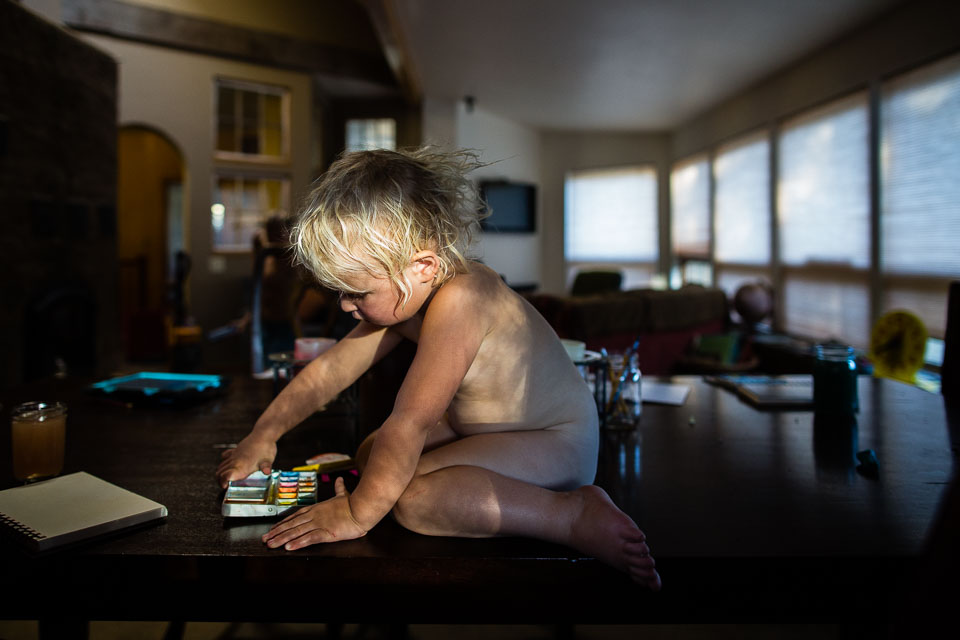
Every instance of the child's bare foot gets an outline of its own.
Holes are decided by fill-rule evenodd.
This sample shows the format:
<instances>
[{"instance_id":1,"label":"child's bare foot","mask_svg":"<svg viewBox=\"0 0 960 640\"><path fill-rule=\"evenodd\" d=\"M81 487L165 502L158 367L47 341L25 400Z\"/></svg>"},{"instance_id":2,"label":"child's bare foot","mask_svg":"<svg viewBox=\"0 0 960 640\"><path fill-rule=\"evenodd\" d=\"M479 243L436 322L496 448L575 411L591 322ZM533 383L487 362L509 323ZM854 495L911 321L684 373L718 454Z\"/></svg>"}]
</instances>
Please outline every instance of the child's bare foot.
<instances>
[{"instance_id":1,"label":"child's bare foot","mask_svg":"<svg viewBox=\"0 0 960 640\"><path fill-rule=\"evenodd\" d=\"M655 563L645 542L645 536L631 519L615 505L604 490L594 485L588 485L571 492L571 498L582 500L582 507L571 528L570 546L628 573L634 581L655 591L661 588L660 577L655 568Z\"/></svg>"}]
</instances>

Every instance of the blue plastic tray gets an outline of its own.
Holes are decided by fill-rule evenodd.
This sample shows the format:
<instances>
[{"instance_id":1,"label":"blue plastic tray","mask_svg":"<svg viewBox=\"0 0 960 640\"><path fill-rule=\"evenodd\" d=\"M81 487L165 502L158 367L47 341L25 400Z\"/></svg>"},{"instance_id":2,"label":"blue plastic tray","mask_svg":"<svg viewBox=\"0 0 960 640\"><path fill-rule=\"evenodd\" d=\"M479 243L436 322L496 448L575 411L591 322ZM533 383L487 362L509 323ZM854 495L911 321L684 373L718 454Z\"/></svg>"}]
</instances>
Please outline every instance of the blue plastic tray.
<instances>
[{"instance_id":1,"label":"blue plastic tray","mask_svg":"<svg viewBox=\"0 0 960 640\"><path fill-rule=\"evenodd\" d=\"M226 380L223 376L194 374L155 372L141 372L134 374L98 382L91 385L91 391L111 397L134 402L145 400L150 400L169 403L202 399L220 393L226 385Z\"/></svg>"}]
</instances>

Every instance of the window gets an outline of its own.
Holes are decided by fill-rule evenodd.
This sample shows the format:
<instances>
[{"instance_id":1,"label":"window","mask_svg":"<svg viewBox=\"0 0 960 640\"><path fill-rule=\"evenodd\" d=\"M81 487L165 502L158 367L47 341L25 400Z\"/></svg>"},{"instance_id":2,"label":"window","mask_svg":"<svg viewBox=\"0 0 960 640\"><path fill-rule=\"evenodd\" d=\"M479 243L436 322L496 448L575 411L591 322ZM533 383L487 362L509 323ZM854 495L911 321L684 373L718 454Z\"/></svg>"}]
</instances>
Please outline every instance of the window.
<instances>
[{"instance_id":1,"label":"window","mask_svg":"<svg viewBox=\"0 0 960 640\"><path fill-rule=\"evenodd\" d=\"M949 282L960 278L960 124L960 55L954 55L883 82L879 92L855 94L781 122L775 139L767 132L748 135L712 150L711 256L715 282L731 296L747 280L770 279L778 290L776 328L817 340L837 339L865 348L877 313L907 308L924 320L935 347L944 334ZM695 187L693 159L674 170L671 183L674 248L681 255L695 245L691 211L702 209L702 187Z\"/></svg>"},{"instance_id":2,"label":"window","mask_svg":"<svg viewBox=\"0 0 960 640\"><path fill-rule=\"evenodd\" d=\"M704 257L709 255L710 235L709 217L710 213L709 164L707 157L703 156L676 165L671 174L672 230L672 244L675 254L679 257Z\"/></svg>"},{"instance_id":3,"label":"window","mask_svg":"<svg viewBox=\"0 0 960 640\"><path fill-rule=\"evenodd\" d=\"M883 311L905 307L919 315L933 336L942 337L945 329L946 305L949 280L960 277L960 132L960 55L947 59L895 79L885 86L881 107L881 207L880 252L883 281Z\"/></svg>"},{"instance_id":4,"label":"window","mask_svg":"<svg viewBox=\"0 0 960 640\"><path fill-rule=\"evenodd\" d=\"M261 162L287 161L289 154L289 136L288 131L289 93L285 88L250 83L236 80L217 78L216 83L216 141L215 150L218 158L230 160L251 160Z\"/></svg>"},{"instance_id":5,"label":"window","mask_svg":"<svg viewBox=\"0 0 960 640\"><path fill-rule=\"evenodd\" d=\"M768 137L766 133L720 147L714 164L715 188L715 254L717 262L744 265L768 265L770 261L770 186L769 159L770 147Z\"/></svg>"},{"instance_id":6,"label":"window","mask_svg":"<svg viewBox=\"0 0 960 640\"><path fill-rule=\"evenodd\" d=\"M211 207L211 220L213 236L213 249L219 251L251 251L252 239L264 221L273 215L285 215L289 205L289 181L283 178L268 178L226 173L220 173L216 178L214 189L214 203Z\"/></svg>"},{"instance_id":7,"label":"window","mask_svg":"<svg viewBox=\"0 0 960 640\"><path fill-rule=\"evenodd\" d=\"M677 264L680 283L695 283L709 286L712 282L712 270L709 262L710 248L710 166L708 157L702 155L677 164L671 172L671 200L672 206L671 225L672 247Z\"/></svg>"},{"instance_id":8,"label":"window","mask_svg":"<svg viewBox=\"0 0 960 640\"><path fill-rule=\"evenodd\" d=\"M351 119L346 122L346 151L352 151L379 149L396 150L396 121L391 118L381 118L379 119Z\"/></svg>"},{"instance_id":9,"label":"window","mask_svg":"<svg viewBox=\"0 0 960 640\"><path fill-rule=\"evenodd\" d=\"M565 183L565 260L573 267L600 264L625 267L624 287L629 288L643 283L651 277L658 255L657 194L657 177L655 169L648 167L627 167L614 169L579 171L568 174Z\"/></svg>"},{"instance_id":10,"label":"window","mask_svg":"<svg viewBox=\"0 0 960 640\"><path fill-rule=\"evenodd\" d=\"M270 216L285 215L289 208L290 181L286 175L278 175L278 169L290 164L289 143L289 92L286 88L217 77L214 86L216 101L216 137L214 155L215 166L213 180L211 212L212 249L221 252L248 252L252 250L252 238ZM245 168L240 172L225 166L228 162L235 165L242 162Z\"/></svg>"},{"instance_id":11,"label":"window","mask_svg":"<svg viewBox=\"0 0 960 640\"><path fill-rule=\"evenodd\" d=\"M865 346L870 335L869 304L859 313L851 315L849 305L869 302L870 233L868 115L865 95L861 93L818 109L784 124L779 142L778 216L781 262L786 267L784 277L784 328L793 333L821 338L834 338L859 346ZM823 290L822 295L806 294L819 288Z\"/></svg>"},{"instance_id":12,"label":"window","mask_svg":"<svg viewBox=\"0 0 960 640\"><path fill-rule=\"evenodd\" d=\"M713 164L714 180L714 255L717 273L717 283L732 298L743 283L761 280L770 281L771 241L770 176L770 152L769 133L763 132L738 139L719 148Z\"/></svg>"}]
</instances>

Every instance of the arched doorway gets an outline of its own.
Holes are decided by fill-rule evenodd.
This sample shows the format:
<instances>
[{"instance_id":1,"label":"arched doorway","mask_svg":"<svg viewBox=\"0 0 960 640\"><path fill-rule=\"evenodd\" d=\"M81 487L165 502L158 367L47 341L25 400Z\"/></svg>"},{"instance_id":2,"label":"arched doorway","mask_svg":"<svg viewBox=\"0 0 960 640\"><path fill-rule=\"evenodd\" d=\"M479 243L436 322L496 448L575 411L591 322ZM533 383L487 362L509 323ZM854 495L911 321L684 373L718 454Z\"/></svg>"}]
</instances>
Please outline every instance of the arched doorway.
<instances>
[{"instance_id":1,"label":"arched doorway","mask_svg":"<svg viewBox=\"0 0 960 640\"><path fill-rule=\"evenodd\" d=\"M166 356L167 340L167 317L170 313L170 292L174 277L175 257L178 251L185 249L183 201L182 195L184 168L183 154L166 136L148 127L137 125L121 127L118 137L118 194L117 237L120 268L120 306L125 358L132 362L163 360Z\"/></svg>"}]
</instances>

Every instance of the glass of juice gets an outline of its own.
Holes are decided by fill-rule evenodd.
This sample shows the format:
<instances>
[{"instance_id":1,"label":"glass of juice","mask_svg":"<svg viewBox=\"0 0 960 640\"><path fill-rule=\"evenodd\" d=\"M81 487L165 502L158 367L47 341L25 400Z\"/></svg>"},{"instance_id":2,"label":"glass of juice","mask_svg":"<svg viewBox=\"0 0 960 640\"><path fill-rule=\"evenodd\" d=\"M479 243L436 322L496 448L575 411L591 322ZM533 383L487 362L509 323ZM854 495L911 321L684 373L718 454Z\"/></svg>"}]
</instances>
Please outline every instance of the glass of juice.
<instances>
[{"instance_id":1,"label":"glass of juice","mask_svg":"<svg viewBox=\"0 0 960 640\"><path fill-rule=\"evenodd\" d=\"M31 482L55 476L61 472L63 467L65 443L65 428L67 413L66 405L59 402L27 402L14 407L11 416L12 451L14 478L26 482Z\"/></svg>"}]
</instances>

